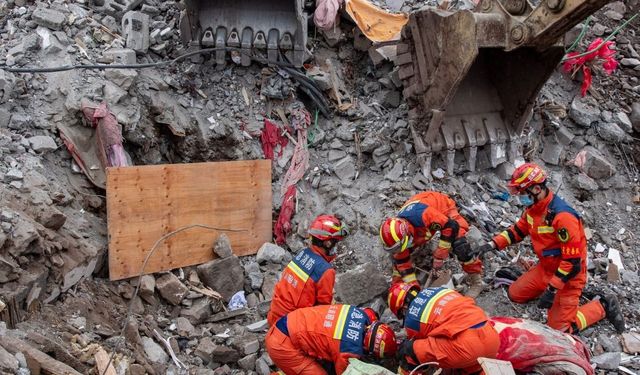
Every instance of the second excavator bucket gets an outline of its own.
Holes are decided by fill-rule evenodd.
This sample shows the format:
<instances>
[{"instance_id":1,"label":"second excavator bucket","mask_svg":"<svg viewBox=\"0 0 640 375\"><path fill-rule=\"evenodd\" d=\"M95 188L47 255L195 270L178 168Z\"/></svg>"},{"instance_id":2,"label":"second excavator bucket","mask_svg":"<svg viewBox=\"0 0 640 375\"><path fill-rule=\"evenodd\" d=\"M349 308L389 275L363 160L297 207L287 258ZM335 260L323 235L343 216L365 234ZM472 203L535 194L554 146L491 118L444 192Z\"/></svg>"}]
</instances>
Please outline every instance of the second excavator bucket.
<instances>
[{"instance_id":1,"label":"second excavator bucket","mask_svg":"<svg viewBox=\"0 0 640 375\"><path fill-rule=\"evenodd\" d=\"M495 167L504 161L517 159L521 152L521 136L531 114L538 93L560 62L564 54L563 44L558 43L560 37L582 19L606 4L607 0L545 0L535 9L525 0L483 0L475 11L446 11L433 8L424 8L410 15L409 21L403 30L403 40L398 46L397 64L404 87L403 93L410 106L410 122L417 154L425 175L430 176L433 157L443 155L448 173L453 174L457 165L464 164L464 169L473 171L478 167Z\"/></svg>"},{"instance_id":2,"label":"second excavator bucket","mask_svg":"<svg viewBox=\"0 0 640 375\"><path fill-rule=\"evenodd\" d=\"M242 66L251 65L251 56L257 53L271 61L278 61L282 53L294 66L301 67L307 55L306 45L307 39L307 15L304 11L303 0L185 0L185 9L181 15L180 29L183 42L193 48L220 48L215 52L216 64L223 67L229 55L237 57ZM227 46L235 49L231 54L226 51Z\"/></svg>"}]
</instances>

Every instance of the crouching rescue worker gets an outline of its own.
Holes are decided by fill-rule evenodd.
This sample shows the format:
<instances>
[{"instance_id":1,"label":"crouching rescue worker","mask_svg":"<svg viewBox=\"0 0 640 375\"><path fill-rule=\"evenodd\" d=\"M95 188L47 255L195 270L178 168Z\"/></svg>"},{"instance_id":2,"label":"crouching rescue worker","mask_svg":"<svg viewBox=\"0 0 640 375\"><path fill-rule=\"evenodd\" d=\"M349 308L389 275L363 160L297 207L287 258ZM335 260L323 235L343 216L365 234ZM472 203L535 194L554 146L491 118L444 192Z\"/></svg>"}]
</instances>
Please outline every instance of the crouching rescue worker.
<instances>
[{"instance_id":1,"label":"crouching rescue worker","mask_svg":"<svg viewBox=\"0 0 640 375\"><path fill-rule=\"evenodd\" d=\"M396 353L397 346L394 332L386 325L379 322L371 311L348 305L322 305L295 310L279 319L269 330L265 339L265 345L270 357L278 368L286 375L322 375L334 372L338 375L342 374L348 366L348 359L372 355L378 358L392 358ZM328 373L327 368L332 369Z\"/></svg>"},{"instance_id":2,"label":"crouching rescue worker","mask_svg":"<svg viewBox=\"0 0 640 375\"><path fill-rule=\"evenodd\" d=\"M455 203L447 194L431 191L426 191L413 196L404 204L395 217L385 219L380 228L380 238L385 251L392 253L393 259L393 283L404 282L420 287L411 258L411 254L415 248L424 244L432 238L436 232L440 231L440 238L437 249L433 255L433 271L441 269L451 250L462 264L462 268L466 272L470 287L466 295L472 298L477 297L482 291L482 263L479 259L472 257L470 245L465 237L470 226L458 211Z\"/></svg>"},{"instance_id":3,"label":"crouching rescue worker","mask_svg":"<svg viewBox=\"0 0 640 375\"><path fill-rule=\"evenodd\" d=\"M294 310L301 308L332 303L335 278L335 270L330 263L335 259L337 243L349 234L346 226L336 216L326 215L320 215L314 219L308 231L310 246L300 251L283 271L280 281L276 284L269 312L267 316L269 325L273 325L279 318Z\"/></svg>"},{"instance_id":4,"label":"crouching rescue worker","mask_svg":"<svg viewBox=\"0 0 640 375\"><path fill-rule=\"evenodd\" d=\"M493 237L491 243L481 246L478 250L481 254L496 248L501 250L508 246L522 241L525 237L530 236L533 249L539 259L538 263L517 279L508 289L509 298L516 303L525 303L539 297L538 308L548 309L548 325L553 328L570 333L576 333L606 317L620 334L625 330L625 324L618 300L614 295L601 296L581 306L579 300L587 281L587 242L581 217L574 209L547 187L547 177L545 171L539 166L533 163L526 163L515 170L508 185L514 194L527 195L533 203L527 207L519 220L505 231Z\"/></svg>"},{"instance_id":5,"label":"crouching rescue worker","mask_svg":"<svg viewBox=\"0 0 640 375\"><path fill-rule=\"evenodd\" d=\"M404 283L398 283L391 286L388 296L389 309L402 321L409 339L403 342L399 348L400 366L398 373L408 374L421 364L437 361L437 367L445 369L460 369L466 374L482 371L477 359L481 357L496 358L500 344L499 336L483 310L475 304L474 300L464 296L453 290L442 288L426 288L421 291L416 286ZM415 373L422 374L421 368Z\"/></svg>"}]
</instances>

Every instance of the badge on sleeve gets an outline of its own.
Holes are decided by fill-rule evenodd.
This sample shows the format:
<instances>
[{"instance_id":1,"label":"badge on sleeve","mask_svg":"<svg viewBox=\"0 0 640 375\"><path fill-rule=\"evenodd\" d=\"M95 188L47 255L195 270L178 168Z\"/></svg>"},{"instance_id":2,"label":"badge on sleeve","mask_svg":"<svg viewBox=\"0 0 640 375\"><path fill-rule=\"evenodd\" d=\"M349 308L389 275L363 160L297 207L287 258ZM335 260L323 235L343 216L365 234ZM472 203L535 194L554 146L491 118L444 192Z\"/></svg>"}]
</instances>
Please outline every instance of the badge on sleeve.
<instances>
[{"instance_id":1,"label":"badge on sleeve","mask_svg":"<svg viewBox=\"0 0 640 375\"><path fill-rule=\"evenodd\" d=\"M435 232L436 231L440 231L442 227L441 226L439 223L432 223L430 226L430 230Z\"/></svg>"},{"instance_id":2,"label":"badge on sleeve","mask_svg":"<svg viewBox=\"0 0 640 375\"><path fill-rule=\"evenodd\" d=\"M569 241L569 233L567 229L565 228L561 228L556 232L558 233L558 237L561 242L565 243Z\"/></svg>"}]
</instances>

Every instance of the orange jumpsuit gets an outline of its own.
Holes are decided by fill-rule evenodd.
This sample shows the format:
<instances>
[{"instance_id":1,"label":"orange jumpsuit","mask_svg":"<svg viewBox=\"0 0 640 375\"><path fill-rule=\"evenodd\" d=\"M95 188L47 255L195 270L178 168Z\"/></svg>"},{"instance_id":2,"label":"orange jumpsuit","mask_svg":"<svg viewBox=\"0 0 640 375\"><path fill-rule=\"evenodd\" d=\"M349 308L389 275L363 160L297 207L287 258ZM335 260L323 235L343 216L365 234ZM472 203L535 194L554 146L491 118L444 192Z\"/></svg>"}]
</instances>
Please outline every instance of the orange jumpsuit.
<instances>
[{"instance_id":1,"label":"orange jumpsuit","mask_svg":"<svg viewBox=\"0 0 640 375\"><path fill-rule=\"evenodd\" d=\"M267 316L268 324L272 325L281 317L296 309L331 303L333 299L333 291L335 280L335 270L325 257L311 248L305 248L296 255L283 271L281 279L276 285L269 312Z\"/></svg>"},{"instance_id":2,"label":"orange jumpsuit","mask_svg":"<svg viewBox=\"0 0 640 375\"><path fill-rule=\"evenodd\" d=\"M604 318L606 312L599 301L592 301L579 307L579 299L587 280L587 244L582 221L578 213L559 197L550 192L547 197L527 208L520 219L513 225L492 239L499 250L523 240L526 236L530 236L533 249L540 261L511 285L508 292L510 299L518 303L524 303L539 297L549 285L553 286L557 291L553 304L548 312L548 325L558 330L575 333Z\"/></svg>"},{"instance_id":3,"label":"orange jumpsuit","mask_svg":"<svg viewBox=\"0 0 640 375\"><path fill-rule=\"evenodd\" d=\"M444 288L425 288L415 297L409 306L404 321L404 326L410 339L415 339L413 349L419 363L432 362L438 362L439 367L446 369L461 369L466 373L472 373L482 370L477 361L478 357L496 358L499 347L499 335L488 321L488 317L482 309L476 305L473 299L464 296L455 291Z\"/></svg>"},{"instance_id":4,"label":"orange jumpsuit","mask_svg":"<svg viewBox=\"0 0 640 375\"><path fill-rule=\"evenodd\" d=\"M443 260L447 258L451 249L454 240L464 237L469 229L469 224L458 212L455 202L448 195L438 192L428 191L414 195L405 203L396 216L405 219L410 222L414 229L413 243L412 247L400 252L393 254L393 282L401 282L410 283L416 281L415 269L410 257L413 249L429 241L436 232L440 231L441 235L438 247L434 254L434 258ZM477 258L461 265L466 273L482 273L482 262Z\"/></svg>"},{"instance_id":5,"label":"orange jumpsuit","mask_svg":"<svg viewBox=\"0 0 640 375\"><path fill-rule=\"evenodd\" d=\"M317 360L327 361L333 364L337 375L342 374L348 366L348 358L359 358L365 355L363 344L367 327L371 323L365 313L357 307L348 305L322 305L295 310L279 319L269 330L265 339L265 344L268 354L275 364L285 375L322 375L327 373Z\"/></svg>"}]
</instances>

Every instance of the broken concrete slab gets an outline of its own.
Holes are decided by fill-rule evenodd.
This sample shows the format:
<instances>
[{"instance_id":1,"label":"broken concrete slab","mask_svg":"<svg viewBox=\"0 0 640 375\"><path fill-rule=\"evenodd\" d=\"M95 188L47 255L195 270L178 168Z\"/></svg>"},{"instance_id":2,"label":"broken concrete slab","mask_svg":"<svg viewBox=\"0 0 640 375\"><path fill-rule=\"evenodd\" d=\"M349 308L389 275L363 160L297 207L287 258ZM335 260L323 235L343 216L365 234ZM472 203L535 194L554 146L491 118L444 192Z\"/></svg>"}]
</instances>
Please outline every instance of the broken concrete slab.
<instances>
[{"instance_id":1,"label":"broken concrete slab","mask_svg":"<svg viewBox=\"0 0 640 375\"><path fill-rule=\"evenodd\" d=\"M156 280L156 288L164 299L170 303L174 305L179 305L187 294L189 290L173 273L167 273L162 276Z\"/></svg>"},{"instance_id":2,"label":"broken concrete slab","mask_svg":"<svg viewBox=\"0 0 640 375\"><path fill-rule=\"evenodd\" d=\"M354 269L337 275L336 282L336 299L343 303L358 305L366 302L384 293L388 290L388 283L386 278L383 273L376 269L373 263L368 263L360 265Z\"/></svg>"},{"instance_id":3,"label":"broken concrete slab","mask_svg":"<svg viewBox=\"0 0 640 375\"><path fill-rule=\"evenodd\" d=\"M154 294L155 292L156 281L154 275L143 275L140 281L140 285L138 295L148 303L154 305L158 302L157 301Z\"/></svg>"},{"instance_id":4,"label":"broken concrete slab","mask_svg":"<svg viewBox=\"0 0 640 375\"><path fill-rule=\"evenodd\" d=\"M122 17L122 31L126 47L135 51L143 54L147 52L150 46L149 25L149 15L141 12L129 11Z\"/></svg>"},{"instance_id":5,"label":"broken concrete slab","mask_svg":"<svg viewBox=\"0 0 640 375\"><path fill-rule=\"evenodd\" d=\"M580 168L590 177L597 180L607 178L613 176L617 169L606 159L602 153L592 146L586 146L581 151L576 158L576 164L580 163Z\"/></svg>"},{"instance_id":6,"label":"broken concrete slab","mask_svg":"<svg viewBox=\"0 0 640 375\"><path fill-rule=\"evenodd\" d=\"M200 324L206 321L212 315L211 300L207 297L193 300L191 307L186 309L181 310L180 314L188 320L191 324L196 325Z\"/></svg>"},{"instance_id":7,"label":"broken concrete slab","mask_svg":"<svg viewBox=\"0 0 640 375\"><path fill-rule=\"evenodd\" d=\"M34 136L27 139L32 149L37 152L44 152L56 150L58 146L52 137L46 136Z\"/></svg>"},{"instance_id":8,"label":"broken concrete slab","mask_svg":"<svg viewBox=\"0 0 640 375\"><path fill-rule=\"evenodd\" d=\"M62 30L64 24L66 19L65 15L61 12L52 9L39 7L32 13L32 19L37 25L41 26L46 27L53 30Z\"/></svg>"},{"instance_id":9,"label":"broken concrete slab","mask_svg":"<svg viewBox=\"0 0 640 375\"><path fill-rule=\"evenodd\" d=\"M292 258L291 254L279 246L272 243L264 243L260 248L257 253L256 257L256 261L260 264L270 263L283 264L288 264Z\"/></svg>"},{"instance_id":10,"label":"broken concrete slab","mask_svg":"<svg viewBox=\"0 0 640 375\"><path fill-rule=\"evenodd\" d=\"M232 256L227 258L217 259L197 266L198 275L203 284L222 295L226 302L238 291L243 290L244 284L244 270L238 257Z\"/></svg>"},{"instance_id":11,"label":"broken concrete slab","mask_svg":"<svg viewBox=\"0 0 640 375\"><path fill-rule=\"evenodd\" d=\"M599 120L601 113L597 102L591 97L582 98L581 96L576 96L572 102L569 114L570 118L577 124L583 127L590 127L595 122Z\"/></svg>"},{"instance_id":12,"label":"broken concrete slab","mask_svg":"<svg viewBox=\"0 0 640 375\"><path fill-rule=\"evenodd\" d=\"M142 344L145 352L149 360L153 363L162 364L167 362L169 358L167 354L160 345L156 343L152 338L146 337L142 337Z\"/></svg>"},{"instance_id":13,"label":"broken concrete slab","mask_svg":"<svg viewBox=\"0 0 640 375\"><path fill-rule=\"evenodd\" d=\"M598 368L608 370L616 370L620 364L621 360L621 352L609 352L593 357L590 361L595 364Z\"/></svg>"},{"instance_id":14,"label":"broken concrete slab","mask_svg":"<svg viewBox=\"0 0 640 375\"><path fill-rule=\"evenodd\" d=\"M640 333L634 332L622 333L622 342L625 352L629 354L636 354L640 353Z\"/></svg>"}]
</instances>

